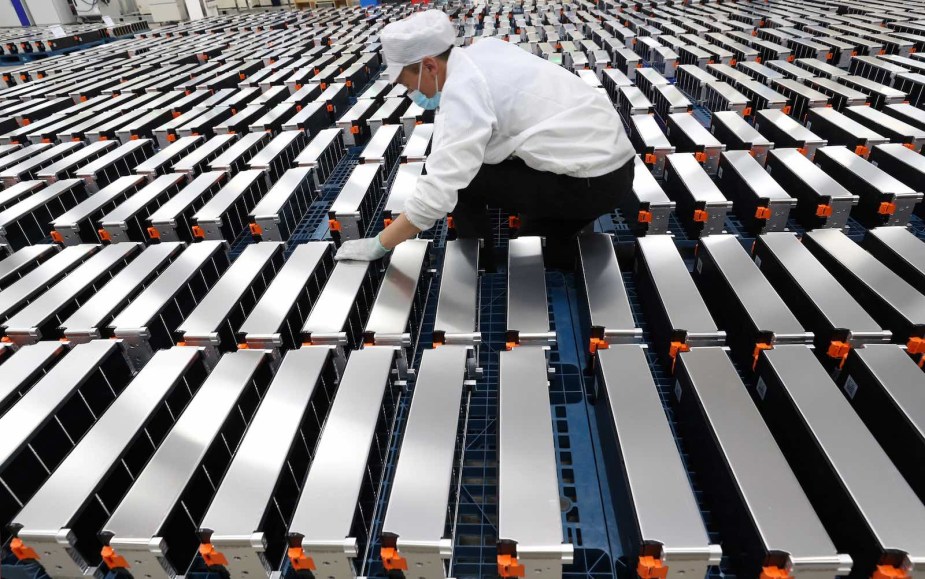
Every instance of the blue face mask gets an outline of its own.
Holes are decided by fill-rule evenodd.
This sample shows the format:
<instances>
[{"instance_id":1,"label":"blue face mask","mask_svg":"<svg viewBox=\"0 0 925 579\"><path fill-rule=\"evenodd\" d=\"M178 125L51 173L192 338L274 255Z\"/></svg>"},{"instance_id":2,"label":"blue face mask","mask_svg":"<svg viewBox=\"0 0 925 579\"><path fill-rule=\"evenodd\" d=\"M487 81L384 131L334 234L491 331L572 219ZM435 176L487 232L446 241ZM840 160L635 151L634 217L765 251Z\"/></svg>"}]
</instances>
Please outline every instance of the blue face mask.
<instances>
[{"instance_id":1,"label":"blue face mask","mask_svg":"<svg viewBox=\"0 0 925 579\"><path fill-rule=\"evenodd\" d=\"M410 97L417 105L426 110L435 110L439 108L441 93L439 89L439 81L437 81L437 90L433 97L428 97L420 91L421 76L423 69L423 65L422 63L419 72L418 86L416 90L412 91L409 95Z\"/></svg>"}]
</instances>

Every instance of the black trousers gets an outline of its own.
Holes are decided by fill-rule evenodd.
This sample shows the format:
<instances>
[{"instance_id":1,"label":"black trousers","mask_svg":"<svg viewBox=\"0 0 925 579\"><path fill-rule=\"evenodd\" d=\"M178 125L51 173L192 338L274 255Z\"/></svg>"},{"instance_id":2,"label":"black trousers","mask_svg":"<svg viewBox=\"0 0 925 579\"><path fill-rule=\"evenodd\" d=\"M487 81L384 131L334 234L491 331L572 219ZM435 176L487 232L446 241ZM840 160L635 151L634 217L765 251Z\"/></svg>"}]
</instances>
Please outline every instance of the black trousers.
<instances>
[{"instance_id":1,"label":"black trousers","mask_svg":"<svg viewBox=\"0 0 925 579\"><path fill-rule=\"evenodd\" d=\"M488 208L498 208L519 216L520 224L518 236L542 236L546 238L545 259L548 268L573 269L577 253L576 237L582 229L600 216L613 212L622 196L631 194L634 170L634 159L630 159L624 166L608 174L594 178L579 178L531 169L520 159L511 159L495 165L484 164L468 187L459 191L457 204L452 213L458 238L478 238L484 240L482 261L487 271L494 271L493 240Z\"/></svg>"}]
</instances>

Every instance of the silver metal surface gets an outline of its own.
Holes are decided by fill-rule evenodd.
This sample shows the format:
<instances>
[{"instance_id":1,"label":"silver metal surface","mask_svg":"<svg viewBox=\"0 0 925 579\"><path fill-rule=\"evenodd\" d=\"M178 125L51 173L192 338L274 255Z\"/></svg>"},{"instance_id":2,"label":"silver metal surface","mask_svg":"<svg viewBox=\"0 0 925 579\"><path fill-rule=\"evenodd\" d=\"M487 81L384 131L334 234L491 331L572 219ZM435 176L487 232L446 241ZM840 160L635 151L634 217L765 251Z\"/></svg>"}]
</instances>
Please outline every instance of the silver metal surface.
<instances>
[{"instance_id":1,"label":"silver metal surface","mask_svg":"<svg viewBox=\"0 0 925 579\"><path fill-rule=\"evenodd\" d=\"M302 332L312 344L345 344L344 326L369 268L369 262L342 261L338 262L310 314L302 328Z\"/></svg>"},{"instance_id":2,"label":"silver metal surface","mask_svg":"<svg viewBox=\"0 0 925 579\"><path fill-rule=\"evenodd\" d=\"M418 178L423 174L425 162L408 162L399 166L386 200L385 204L384 213L394 219L404 210L404 206L406 202L414 193Z\"/></svg>"},{"instance_id":3,"label":"silver metal surface","mask_svg":"<svg viewBox=\"0 0 925 579\"><path fill-rule=\"evenodd\" d=\"M142 163L135 167L135 173L145 175L151 180L161 168L165 167L180 155L184 155L189 152L196 146L201 145L204 140L204 136L190 136L180 138Z\"/></svg>"},{"instance_id":4,"label":"silver metal surface","mask_svg":"<svg viewBox=\"0 0 925 579\"><path fill-rule=\"evenodd\" d=\"M550 327L543 257L542 239L538 237L521 237L510 241L508 252L507 319L507 341L519 344L532 344L547 345L554 342L556 338Z\"/></svg>"},{"instance_id":5,"label":"silver metal surface","mask_svg":"<svg viewBox=\"0 0 925 579\"><path fill-rule=\"evenodd\" d=\"M42 377L14 406L10 408L0 421L0 471L22 445L26 443L35 431L52 418L54 413L64 402L99 365L108 356L121 346L116 340L102 340L75 346L72 351Z\"/></svg>"},{"instance_id":6,"label":"silver metal surface","mask_svg":"<svg viewBox=\"0 0 925 579\"><path fill-rule=\"evenodd\" d=\"M553 436L546 354L541 347L520 347L500 353L500 377L498 411L498 539L501 544L513 543L518 563L524 566L524 576L539 579L556 579L562 577L562 565L573 562L573 548L563 537L556 455Z\"/></svg>"},{"instance_id":7,"label":"silver metal surface","mask_svg":"<svg viewBox=\"0 0 925 579\"><path fill-rule=\"evenodd\" d=\"M826 577L846 574L852 565L850 557L838 553L794 474L756 408L724 349L716 347L696 349L680 354L681 372L689 383L690 389L676 389L681 395L694 397L706 423L707 428L724 459L751 520L766 552L787 554L793 576ZM798 348L810 352L805 346L784 346L764 353L778 352L786 348ZM832 392L839 394L833 385Z\"/></svg>"},{"instance_id":8,"label":"silver metal surface","mask_svg":"<svg viewBox=\"0 0 925 579\"><path fill-rule=\"evenodd\" d=\"M22 248L0 261L0 283L9 283L15 276L19 276L20 271L31 267L32 264L41 260L49 257L58 251L59 247L49 244L44 244L40 245L28 246Z\"/></svg>"},{"instance_id":9,"label":"silver metal surface","mask_svg":"<svg viewBox=\"0 0 925 579\"><path fill-rule=\"evenodd\" d=\"M232 208L239 198L246 194L251 187L255 186L255 182L265 177L265 171L259 169L241 170L231 178L224 187L207 202L193 215L193 219L203 231L205 239L218 240L225 239L221 230L224 214Z\"/></svg>"},{"instance_id":10,"label":"silver metal surface","mask_svg":"<svg viewBox=\"0 0 925 579\"><path fill-rule=\"evenodd\" d=\"M138 139L120 146L108 153L86 165L83 166L75 172L75 177L84 180L88 190L95 191L97 174L104 169L111 166L117 162L128 157L140 149L148 148L152 141L149 139Z\"/></svg>"},{"instance_id":11,"label":"silver metal surface","mask_svg":"<svg viewBox=\"0 0 925 579\"><path fill-rule=\"evenodd\" d=\"M642 330L636 326L632 313L620 269L613 246L613 240L610 235L596 233L583 235L578 238L578 248L581 264L581 269L590 316L592 339L601 340L607 344L615 344L629 342L637 342L642 340Z\"/></svg>"},{"instance_id":12,"label":"silver metal surface","mask_svg":"<svg viewBox=\"0 0 925 579\"><path fill-rule=\"evenodd\" d=\"M400 244L393 250L388 266L365 328L368 343L379 345L409 346L411 338L408 328L411 312L420 279L429 254L431 242L427 240L413 239Z\"/></svg>"},{"instance_id":13,"label":"silver metal surface","mask_svg":"<svg viewBox=\"0 0 925 579\"><path fill-rule=\"evenodd\" d=\"M7 353L8 358L3 365L3 370L0 374L0 408L16 400L10 397L31 380L41 375L44 368L54 359L66 355L68 345L57 341L46 341L20 348L13 354ZM4 413L0 412L0 417Z\"/></svg>"},{"instance_id":14,"label":"silver metal surface","mask_svg":"<svg viewBox=\"0 0 925 579\"><path fill-rule=\"evenodd\" d=\"M477 240L458 240L446 241L443 265L441 271L441 280L433 331L435 343L475 345L481 341L481 334L478 328L478 311L479 289L478 258L479 244Z\"/></svg>"},{"instance_id":15,"label":"silver metal surface","mask_svg":"<svg viewBox=\"0 0 925 579\"><path fill-rule=\"evenodd\" d=\"M427 153L430 148L434 130L434 125L430 123L415 125L414 130L410 134L404 147L401 154L402 161L410 163L419 162L426 160Z\"/></svg>"},{"instance_id":16,"label":"silver metal surface","mask_svg":"<svg viewBox=\"0 0 925 579\"><path fill-rule=\"evenodd\" d=\"M882 550L888 552L898 551L907 555L911 567L908 571L915 573L925 565L925 506L918 499L810 350L803 346L782 346L763 352L770 369L780 382L787 396L805 422L817 445L863 517ZM792 533L795 527L791 523L788 527Z\"/></svg>"},{"instance_id":17,"label":"silver metal surface","mask_svg":"<svg viewBox=\"0 0 925 579\"><path fill-rule=\"evenodd\" d=\"M736 237L729 235L714 235L700 240L701 248L708 253L718 271L742 305L741 310L746 312L755 328L760 332L767 332L771 334L775 343L812 343L813 334L806 331L758 268ZM699 272L702 268L702 258L699 254L694 268Z\"/></svg>"},{"instance_id":18,"label":"silver metal surface","mask_svg":"<svg viewBox=\"0 0 925 579\"><path fill-rule=\"evenodd\" d=\"M63 245L76 245L81 243L81 224L96 215L113 202L129 193L134 192L146 179L140 174L120 177L79 203L74 207L56 218L51 224L52 228L60 235ZM89 226L95 230L98 223L90 223Z\"/></svg>"},{"instance_id":19,"label":"silver metal surface","mask_svg":"<svg viewBox=\"0 0 925 579\"><path fill-rule=\"evenodd\" d=\"M8 243L8 236L15 232L21 220L34 220L35 212L46 205L49 213L57 212L56 206L67 207L71 206L70 200L79 201L77 193L80 189L80 180L76 179L59 180L24 198L20 201L0 212L0 243ZM32 244L36 243L40 240L35 240Z\"/></svg>"},{"instance_id":20,"label":"silver metal surface","mask_svg":"<svg viewBox=\"0 0 925 579\"><path fill-rule=\"evenodd\" d=\"M306 187L312 176L312 169L305 167L296 167L288 170L279 177L270 189L250 212L252 220L260 229L261 239L265 241L288 241L284 237L284 232L280 226L281 218L280 214L284 211L288 203L293 202L293 196L298 196L301 187ZM300 216L295 215L297 220Z\"/></svg>"},{"instance_id":21,"label":"silver metal surface","mask_svg":"<svg viewBox=\"0 0 925 579\"><path fill-rule=\"evenodd\" d=\"M908 422L911 428L921 439L925 439L925 376L902 347L890 344L872 344L855 350L855 354L866 369L872 374L896 409Z\"/></svg>"},{"instance_id":22,"label":"silver metal surface","mask_svg":"<svg viewBox=\"0 0 925 579\"><path fill-rule=\"evenodd\" d=\"M208 164L209 168L213 170L219 170L232 172L235 167L235 163L248 151L256 148L262 144L269 141L269 134L261 132L259 133L250 133L245 135L236 141Z\"/></svg>"},{"instance_id":23,"label":"silver metal surface","mask_svg":"<svg viewBox=\"0 0 925 579\"><path fill-rule=\"evenodd\" d=\"M79 294L105 283L107 274L111 268L124 261L133 259L141 250L141 243L128 242L106 246L85 261L62 280L43 293L18 312L3 323L6 335L14 344L21 345L34 343L44 338L52 338L55 336L42 336L40 327L61 310L72 304Z\"/></svg>"},{"instance_id":24,"label":"silver metal surface","mask_svg":"<svg viewBox=\"0 0 925 579\"><path fill-rule=\"evenodd\" d=\"M36 178L44 180L49 183L56 181L59 177L59 173L63 172L67 173L74 170L79 166L83 165L85 160L89 158L104 154L117 146L116 141L97 141L99 142L90 143L74 152L70 155L42 169L36 174Z\"/></svg>"},{"instance_id":25,"label":"silver metal surface","mask_svg":"<svg viewBox=\"0 0 925 579\"><path fill-rule=\"evenodd\" d=\"M596 402L609 408L610 421L604 428L613 431L619 454L613 458L621 464L626 479L641 542L639 550L657 544L661 552L658 558L667 566L668 579L705 576L708 566L719 564L721 548L710 541L669 424L642 346L622 344L598 352L601 384L606 399Z\"/></svg>"},{"instance_id":26,"label":"silver metal surface","mask_svg":"<svg viewBox=\"0 0 925 579\"><path fill-rule=\"evenodd\" d=\"M167 547L166 538L160 535L165 520L218 434L229 413L233 412L242 393L251 385L254 374L267 356L267 352L259 350L243 350L224 356L194 396L101 531L114 551L126 559L132 576L171 577L170 564L164 557Z\"/></svg>"},{"instance_id":27,"label":"silver metal surface","mask_svg":"<svg viewBox=\"0 0 925 579\"><path fill-rule=\"evenodd\" d=\"M335 140L340 133L340 129L324 129L318 133L296 158L295 163L301 167L314 167L322 155Z\"/></svg>"},{"instance_id":28,"label":"silver metal surface","mask_svg":"<svg viewBox=\"0 0 925 579\"><path fill-rule=\"evenodd\" d=\"M791 209L797 205L797 200L789 195L766 171L749 151L726 151L722 155L726 161L727 170L731 170L738 174L742 184L749 190L753 197L746 202L746 206L751 207L755 202L760 206L766 206L771 212L770 216L765 218L764 231L777 231L784 230L787 225ZM719 168L718 178L723 179L723 166ZM739 201L746 201L740 197Z\"/></svg>"},{"instance_id":29,"label":"silver metal surface","mask_svg":"<svg viewBox=\"0 0 925 579\"><path fill-rule=\"evenodd\" d=\"M377 196L379 192L374 190L381 186L377 182L381 180L382 165L375 163L357 165L351 173L346 183L339 194L330 207L329 214L339 223L341 236L345 240L352 240L361 238L365 236L365 230L361 230L361 225L369 225L360 222L362 215L361 208L366 204L372 203L372 199L367 200L369 196Z\"/></svg>"},{"instance_id":30,"label":"silver metal surface","mask_svg":"<svg viewBox=\"0 0 925 579\"><path fill-rule=\"evenodd\" d=\"M644 261L657 293L657 298L669 321L672 330L686 332L689 345L699 345L697 338L702 336L704 345L719 345L725 340L725 333L719 331L702 298L672 238L666 235L645 236L637 240L640 256Z\"/></svg>"},{"instance_id":31,"label":"silver metal surface","mask_svg":"<svg viewBox=\"0 0 925 579\"><path fill-rule=\"evenodd\" d=\"M855 278L877 296L908 323L914 326L925 326L925 297L885 265L879 261L840 231L834 230L814 230L805 235L821 248Z\"/></svg>"},{"instance_id":32,"label":"silver metal surface","mask_svg":"<svg viewBox=\"0 0 925 579\"><path fill-rule=\"evenodd\" d=\"M760 237L761 241L781 264L816 310L820 312L834 329L842 328L849 331L849 341L857 345L869 342L889 341L891 333L883 329L860 305L844 287L819 263L794 234L783 232L766 233ZM808 328L819 332L822 328Z\"/></svg>"},{"instance_id":33,"label":"silver metal surface","mask_svg":"<svg viewBox=\"0 0 925 579\"><path fill-rule=\"evenodd\" d=\"M224 150L238 139L238 135L216 135L197 148L191 153L180 160L173 166L173 171L187 174L192 173L194 169L206 159L214 154L218 151Z\"/></svg>"},{"instance_id":34,"label":"silver metal surface","mask_svg":"<svg viewBox=\"0 0 925 579\"><path fill-rule=\"evenodd\" d=\"M361 163L375 163L383 166L383 171L387 172L392 168L387 164L391 150L400 145L402 134L402 129L401 125L387 125L375 133L366 145L359 157Z\"/></svg>"},{"instance_id":35,"label":"silver metal surface","mask_svg":"<svg viewBox=\"0 0 925 579\"><path fill-rule=\"evenodd\" d=\"M14 523L22 526L16 536L36 551L44 570L55 579L93 576L94 572L77 552L74 533L69 527L87 501L105 480L113 465L132 443L138 431L195 361L199 352L193 348L175 348L157 352L147 366L136 376L15 518Z\"/></svg>"},{"instance_id":36,"label":"silver metal surface","mask_svg":"<svg viewBox=\"0 0 925 579\"><path fill-rule=\"evenodd\" d=\"M276 256L282 253L284 245L280 242L261 242L248 245L201 301L177 328L174 333L181 335L188 345L208 347L216 347L220 345L219 329L228 317L231 311L240 306L245 294L255 286L255 279L260 276Z\"/></svg>"},{"instance_id":37,"label":"silver metal surface","mask_svg":"<svg viewBox=\"0 0 925 579\"><path fill-rule=\"evenodd\" d=\"M670 213L675 209L676 203L670 200L658 182L640 157L636 156L634 161L635 165L633 186L632 191L640 205L640 210L648 211L651 215L651 220L648 225L647 233L655 234L668 233Z\"/></svg>"},{"instance_id":38,"label":"silver metal surface","mask_svg":"<svg viewBox=\"0 0 925 579\"><path fill-rule=\"evenodd\" d=\"M65 248L33 270L0 292L0 319L7 317L21 307L29 300L65 275L97 251L101 246L90 244L85 244Z\"/></svg>"},{"instance_id":39,"label":"silver metal surface","mask_svg":"<svg viewBox=\"0 0 925 579\"><path fill-rule=\"evenodd\" d=\"M867 234L877 239L892 254L907 265L910 270L916 271L920 275L925 276L925 243L905 227L891 226L886 226L870 229Z\"/></svg>"},{"instance_id":40,"label":"silver metal surface","mask_svg":"<svg viewBox=\"0 0 925 579\"><path fill-rule=\"evenodd\" d=\"M390 376L396 352L393 348L379 347L355 351L351 356L331 407L288 532L301 536L301 547L317 569L323 569L326 577L336 579L356 579L351 559L359 555L357 541L352 529L362 482L367 475L367 463L383 401L391 384Z\"/></svg>"},{"instance_id":41,"label":"silver metal surface","mask_svg":"<svg viewBox=\"0 0 925 579\"><path fill-rule=\"evenodd\" d=\"M228 560L224 567L232 577L265 577L267 567L272 568L278 562L266 560L261 524L267 509L279 508L271 502L279 479L286 476L286 461L292 439L299 436L301 422L316 391L326 387L319 381L332 350L328 347L304 347L286 354L253 419L199 527L208 536L208 542Z\"/></svg>"},{"instance_id":42,"label":"silver metal surface","mask_svg":"<svg viewBox=\"0 0 925 579\"><path fill-rule=\"evenodd\" d=\"M159 176L114 209L100 218L99 223L109 236L110 240L115 243L131 241L130 235L134 232L131 227L132 223L146 217L149 210L156 206L159 198L175 194L178 187L186 181L186 175L175 173Z\"/></svg>"},{"instance_id":43,"label":"silver metal surface","mask_svg":"<svg viewBox=\"0 0 925 579\"><path fill-rule=\"evenodd\" d=\"M467 398L465 380L469 348L465 346L445 346L424 351L400 449L382 530L383 535L396 537L398 554L414 574L435 579L447 577L443 561L452 558L453 536L444 536L448 517L455 517L455 511L448 514L457 442L461 406ZM455 521L451 521L451 527L455 529Z\"/></svg>"},{"instance_id":44,"label":"silver metal surface","mask_svg":"<svg viewBox=\"0 0 925 579\"><path fill-rule=\"evenodd\" d=\"M280 332L286 316L293 304L306 289L307 285L328 252L332 250L332 242L309 242L297 246L238 331L244 338L249 347L274 349L283 345Z\"/></svg>"},{"instance_id":45,"label":"silver metal surface","mask_svg":"<svg viewBox=\"0 0 925 579\"><path fill-rule=\"evenodd\" d=\"M184 250L185 244L176 242L163 242L159 244L149 246L137 257L104 286L82 304L77 310L61 323L61 328L65 337L72 342L81 343L102 337L100 328L146 285L152 281L158 270Z\"/></svg>"},{"instance_id":46,"label":"silver metal surface","mask_svg":"<svg viewBox=\"0 0 925 579\"><path fill-rule=\"evenodd\" d=\"M210 171L199 175L194 179L178 193L150 215L148 216L147 221L157 233L159 239L163 242L176 242L182 239L177 229L188 225L185 221L181 224L177 217L188 211L192 212L194 207L202 207L211 197L203 198L215 187L226 179L227 173L223 171Z\"/></svg>"}]
</instances>

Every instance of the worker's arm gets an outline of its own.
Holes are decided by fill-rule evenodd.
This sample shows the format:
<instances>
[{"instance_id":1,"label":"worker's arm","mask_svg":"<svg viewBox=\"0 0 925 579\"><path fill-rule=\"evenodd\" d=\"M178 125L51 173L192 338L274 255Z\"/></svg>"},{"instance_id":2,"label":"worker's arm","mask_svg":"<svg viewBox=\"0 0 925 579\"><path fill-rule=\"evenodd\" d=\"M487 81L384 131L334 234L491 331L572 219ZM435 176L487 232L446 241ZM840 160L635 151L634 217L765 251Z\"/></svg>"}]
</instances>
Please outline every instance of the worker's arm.
<instances>
[{"instance_id":1,"label":"worker's arm","mask_svg":"<svg viewBox=\"0 0 925 579\"><path fill-rule=\"evenodd\" d=\"M468 186L483 164L486 146L497 124L494 109L484 77L470 63L466 63L454 72L453 82L456 86L442 96L440 112L436 115L432 151L425 162L426 174L419 177L415 191L405 204L404 212L376 237L346 242L337 253L336 259L371 261L382 258L400 243L431 227L455 208L459 190Z\"/></svg>"}]
</instances>

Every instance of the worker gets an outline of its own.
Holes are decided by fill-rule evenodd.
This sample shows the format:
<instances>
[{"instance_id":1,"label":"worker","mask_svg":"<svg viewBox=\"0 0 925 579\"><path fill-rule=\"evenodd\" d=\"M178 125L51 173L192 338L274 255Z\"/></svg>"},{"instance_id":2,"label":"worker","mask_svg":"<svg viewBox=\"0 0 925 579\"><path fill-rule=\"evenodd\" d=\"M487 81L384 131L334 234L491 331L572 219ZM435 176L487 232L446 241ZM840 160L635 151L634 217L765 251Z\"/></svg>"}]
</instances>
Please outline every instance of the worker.
<instances>
[{"instance_id":1,"label":"worker","mask_svg":"<svg viewBox=\"0 0 925 579\"><path fill-rule=\"evenodd\" d=\"M519 234L546 237L546 266L569 269L574 267L578 233L598 217L613 212L621 197L631 193L635 156L618 114L607 97L564 68L498 39L483 39L465 48L455 47L456 31L445 12L429 9L385 26L380 36L389 79L406 87L412 100L426 109L436 109L432 149L416 187L402 214L375 237L344 242L335 259L371 261L384 257L389 251L451 213L458 238L482 238L485 269L492 271L492 234L488 205L519 216Z\"/></svg>"}]
</instances>

